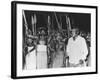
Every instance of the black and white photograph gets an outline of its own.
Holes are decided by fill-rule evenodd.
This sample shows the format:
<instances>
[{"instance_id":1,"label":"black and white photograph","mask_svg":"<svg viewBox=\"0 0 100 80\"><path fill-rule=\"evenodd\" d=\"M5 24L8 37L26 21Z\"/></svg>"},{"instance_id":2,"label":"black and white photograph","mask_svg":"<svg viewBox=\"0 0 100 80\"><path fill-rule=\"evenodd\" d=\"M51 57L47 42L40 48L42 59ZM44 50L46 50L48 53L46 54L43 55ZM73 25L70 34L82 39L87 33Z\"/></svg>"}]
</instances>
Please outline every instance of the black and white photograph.
<instances>
[{"instance_id":1,"label":"black and white photograph","mask_svg":"<svg viewBox=\"0 0 100 80\"><path fill-rule=\"evenodd\" d=\"M90 23L90 14L78 13L69 13L51 12L45 12L37 11L39 12L33 11L27 11L23 10L23 69L27 69L25 70L32 69L40 69L51 68L55 68L74 67L86 67L90 66L91 60L89 59L91 59L90 55L91 55L90 51L91 45L90 47L91 41L91 33L90 28L91 30Z\"/></svg>"},{"instance_id":2,"label":"black and white photograph","mask_svg":"<svg viewBox=\"0 0 100 80\"><path fill-rule=\"evenodd\" d=\"M79 6L54 4L32 3L30 1L30 4L28 3L13 2L12 5L13 5L12 12L15 17L11 18L14 20L12 20L13 24L12 27L17 27L12 29L16 32L13 32L13 38L13 42L16 42L16 46L17 45L13 51L12 56L14 61L12 61L14 65L13 64L12 74L14 78L19 77L31 77L60 75L64 75L83 74L87 74L96 73L97 71L97 64L96 60L97 56L96 45L96 26L97 28L96 21L96 16L97 18L96 11L96 6ZM14 37L15 34L16 37Z\"/></svg>"}]
</instances>

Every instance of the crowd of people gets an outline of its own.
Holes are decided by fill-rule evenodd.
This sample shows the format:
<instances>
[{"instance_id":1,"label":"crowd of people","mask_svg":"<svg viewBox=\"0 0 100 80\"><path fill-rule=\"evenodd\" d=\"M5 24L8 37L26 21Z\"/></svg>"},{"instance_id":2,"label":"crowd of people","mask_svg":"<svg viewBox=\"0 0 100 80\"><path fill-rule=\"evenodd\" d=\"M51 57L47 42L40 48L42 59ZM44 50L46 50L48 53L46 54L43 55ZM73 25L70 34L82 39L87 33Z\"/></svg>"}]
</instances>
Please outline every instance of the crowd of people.
<instances>
[{"instance_id":1,"label":"crowd of people","mask_svg":"<svg viewBox=\"0 0 100 80\"><path fill-rule=\"evenodd\" d=\"M73 28L72 30L71 28L70 35L66 34L63 32L56 30L58 31L51 31L50 33L46 33L45 30L41 30L41 31L34 35L31 30L28 30L27 35L25 37L25 41L23 45L23 69L29 70L32 69L38 69L55 68L72 67L83 67L90 66L90 49L91 45L90 44L91 40L90 38L91 36L89 32L87 33L84 32L79 30L78 28Z\"/></svg>"}]
</instances>

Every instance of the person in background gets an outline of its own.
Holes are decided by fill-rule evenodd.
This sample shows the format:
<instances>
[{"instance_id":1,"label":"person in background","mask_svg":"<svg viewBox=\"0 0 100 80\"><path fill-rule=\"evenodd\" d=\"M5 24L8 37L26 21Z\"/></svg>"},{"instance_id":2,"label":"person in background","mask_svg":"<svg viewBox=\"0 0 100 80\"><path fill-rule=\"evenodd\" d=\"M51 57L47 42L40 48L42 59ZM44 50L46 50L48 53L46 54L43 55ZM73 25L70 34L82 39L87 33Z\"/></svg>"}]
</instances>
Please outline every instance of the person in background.
<instances>
[{"instance_id":1,"label":"person in background","mask_svg":"<svg viewBox=\"0 0 100 80\"><path fill-rule=\"evenodd\" d=\"M64 43L65 45L64 41L61 40L63 39L61 33L57 33L57 38L56 36L57 42L56 46L57 50L55 53L55 56L53 62L53 68L60 68L64 67L64 53L65 55L64 50Z\"/></svg>"},{"instance_id":2,"label":"person in background","mask_svg":"<svg viewBox=\"0 0 100 80\"><path fill-rule=\"evenodd\" d=\"M55 57L56 51L56 47L57 41L54 33L50 34L50 35L48 39L48 46L47 44L48 48L48 57L49 55L48 59L49 58L48 62L49 68L52 68L54 59Z\"/></svg>"},{"instance_id":3,"label":"person in background","mask_svg":"<svg viewBox=\"0 0 100 80\"><path fill-rule=\"evenodd\" d=\"M87 66L91 66L91 51L90 53L91 49L91 35L88 31L86 38L88 49L88 53L89 51L87 58L88 56L87 61Z\"/></svg>"},{"instance_id":4,"label":"person in background","mask_svg":"<svg viewBox=\"0 0 100 80\"><path fill-rule=\"evenodd\" d=\"M79 35L79 31L78 28L73 28L72 31L72 36L73 37L69 38L68 43L66 47L67 49L66 50L66 54L69 58L69 67L78 67L81 66L79 67L85 66L85 61L87 57L88 53L88 51L86 41L84 38Z\"/></svg>"},{"instance_id":5,"label":"person in background","mask_svg":"<svg viewBox=\"0 0 100 80\"><path fill-rule=\"evenodd\" d=\"M37 65L37 69L44 69L48 68L48 64L46 63L48 63L47 54L47 46L45 45L46 43L44 36L42 36L44 35L40 36L39 43L37 46L37 54L36 52L37 56L37 62L36 60Z\"/></svg>"}]
</instances>

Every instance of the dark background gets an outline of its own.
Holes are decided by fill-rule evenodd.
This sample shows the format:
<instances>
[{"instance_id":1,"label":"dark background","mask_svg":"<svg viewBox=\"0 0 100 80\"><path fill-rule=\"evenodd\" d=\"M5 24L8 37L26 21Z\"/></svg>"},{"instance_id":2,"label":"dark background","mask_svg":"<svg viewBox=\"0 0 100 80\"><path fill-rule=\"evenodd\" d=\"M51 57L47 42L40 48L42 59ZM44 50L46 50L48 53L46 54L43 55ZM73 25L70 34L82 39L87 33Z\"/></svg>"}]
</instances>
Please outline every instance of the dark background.
<instances>
[{"instance_id":1,"label":"dark background","mask_svg":"<svg viewBox=\"0 0 100 80\"><path fill-rule=\"evenodd\" d=\"M88 32L90 32L91 28L91 15L90 14L82 13L74 13L60 12L52 12L38 11L34 11L24 10L26 18L28 25L29 28L31 29L32 26L31 17L35 15L33 14L36 14L37 20L36 28L43 27L47 28L48 24L48 14L50 16L51 28L55 30L59 28L58 27L56 19L54 14L56 14L57 17L60 24L61 23L62 24L62 28L66 30L67 30L66 23L66 15L68 15L70 19L71 23L71 27L73 28L73 26L77 26L79 29L79 30L83 31L87 33Z\"/></svg>"}]
</instances>

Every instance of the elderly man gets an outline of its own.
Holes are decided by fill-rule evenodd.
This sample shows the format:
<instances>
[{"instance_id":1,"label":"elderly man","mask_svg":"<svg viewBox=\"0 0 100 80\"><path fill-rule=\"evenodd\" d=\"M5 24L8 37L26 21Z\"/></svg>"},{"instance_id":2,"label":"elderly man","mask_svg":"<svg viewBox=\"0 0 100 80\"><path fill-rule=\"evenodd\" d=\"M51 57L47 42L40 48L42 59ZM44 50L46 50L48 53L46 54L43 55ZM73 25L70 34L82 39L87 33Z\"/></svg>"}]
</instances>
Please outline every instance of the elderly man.
<instances>
[{"instance_id":1,"label":"elderly man","mask_svg":"<svg viewBox=\"0 0 100 80\"><path fill-rule=\"evenodd\" d=\"M88 51L86 42L84 38L79 35L78 36L79 30L77 28L73 28L75 29L72 29L72 36L73 37L69 38L67 48L66 46L67 50L66 48L66 54L69 58L69 65L70 67L74 67L85 66L85 61L88 54Z\"/></svg>"}]
</instances>

